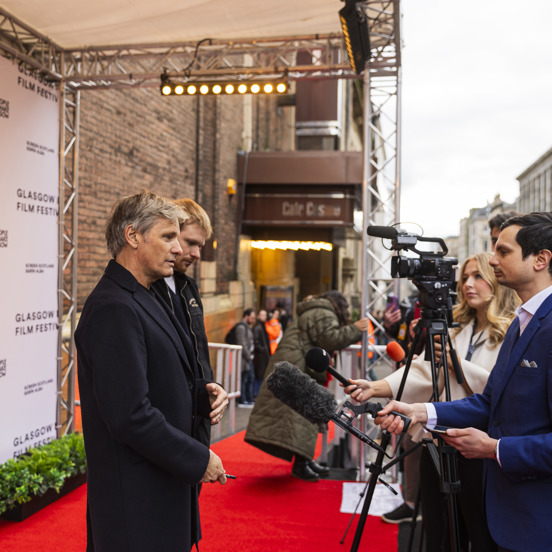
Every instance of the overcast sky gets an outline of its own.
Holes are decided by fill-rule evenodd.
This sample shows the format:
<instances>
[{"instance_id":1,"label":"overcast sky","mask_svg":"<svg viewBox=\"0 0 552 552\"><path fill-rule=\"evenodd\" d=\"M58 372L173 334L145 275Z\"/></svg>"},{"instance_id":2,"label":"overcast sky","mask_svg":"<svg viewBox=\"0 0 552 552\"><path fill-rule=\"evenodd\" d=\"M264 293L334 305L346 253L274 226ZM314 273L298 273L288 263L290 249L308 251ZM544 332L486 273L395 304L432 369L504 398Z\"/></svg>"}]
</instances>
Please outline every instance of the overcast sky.
<instances>
[{"instance_id":1,"label":"overcast sky","mask_svg":"<svg viewBox=\"0 0 552 552\"><path fill-rule=\"evenodd\" d=\"M513 202L519 193L517 176L552 146L552 0L533 0L524 2L505 0L403 0L402 171L401 220L420 223L426 236L444 237L458 234L460 219L467 216L471 207L483 207L499 193L504 200Z\"/></svg>"}]
</instances>

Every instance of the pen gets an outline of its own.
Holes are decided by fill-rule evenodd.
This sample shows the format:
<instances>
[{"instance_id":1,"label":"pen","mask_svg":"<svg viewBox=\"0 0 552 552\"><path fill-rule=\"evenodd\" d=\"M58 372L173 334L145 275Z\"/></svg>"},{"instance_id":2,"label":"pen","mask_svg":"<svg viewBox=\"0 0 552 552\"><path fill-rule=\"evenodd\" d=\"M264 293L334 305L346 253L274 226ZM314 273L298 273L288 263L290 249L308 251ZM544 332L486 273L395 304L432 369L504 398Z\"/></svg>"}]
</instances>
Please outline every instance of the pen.
<instances>
[{"instance_id":1,"label":"pen","mask_svg":"<svg viewBox=\"0 0 552 552\"><path fill-rule=\"evenodd\" d=\"M231 479L236 479L236 475L225 474L226 478Z\"/></svg>"}]
</instances>

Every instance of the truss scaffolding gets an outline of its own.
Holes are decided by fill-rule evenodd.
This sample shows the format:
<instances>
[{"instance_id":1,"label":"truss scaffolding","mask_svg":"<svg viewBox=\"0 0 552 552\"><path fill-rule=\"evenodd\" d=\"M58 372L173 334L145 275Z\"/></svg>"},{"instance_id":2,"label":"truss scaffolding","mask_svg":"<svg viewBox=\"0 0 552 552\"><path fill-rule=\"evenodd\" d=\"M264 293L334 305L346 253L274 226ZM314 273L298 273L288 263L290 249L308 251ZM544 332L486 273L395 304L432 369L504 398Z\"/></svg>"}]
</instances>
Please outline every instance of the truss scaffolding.
<instances>
[{"instance_id":1,"label":"truss scaffolding","mask_svg":"<svg viewBox=\"0 0 552 552\"><path fill-rule=\"evenodd\" d=\"M285 74L291 80L311 78L359 78L348 65L341 33L319 35L235 40L219 40L207 39L196 42L95 47L65 50L0 7L0 55L15 60L44 78L59 83L60 100L59 272L58 435L71 432L74 425L75 356L73 336L76 323L78 152L80 92L87 90L159 87L161 73L176 79L197 78L222 79L230 76L251 79ZM398 221L400 181L400 75L401 59L400 0L367 1L358 3L368 20L371 55L364 72L364 173L363 192L364 228L372 224L389 224ZM379 240L369 239L364 233L364 269L363 312L371 317L378 333L385 330L372 314L393 286L389 271L391 253L382 248ZM297 52L311 53L311 64L296 65ZM367 341L363 345L363 358L366 359Z\"/></svg>"}]
</instances>

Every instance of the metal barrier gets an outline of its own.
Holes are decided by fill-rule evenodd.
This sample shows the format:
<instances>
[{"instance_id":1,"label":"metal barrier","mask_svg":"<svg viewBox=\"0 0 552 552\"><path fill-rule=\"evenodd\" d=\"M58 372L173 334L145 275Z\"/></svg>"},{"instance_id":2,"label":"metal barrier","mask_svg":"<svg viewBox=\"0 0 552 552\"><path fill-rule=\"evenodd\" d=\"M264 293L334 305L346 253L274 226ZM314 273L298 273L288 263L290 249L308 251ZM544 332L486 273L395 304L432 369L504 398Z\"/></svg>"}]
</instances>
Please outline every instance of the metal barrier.
<instances>
[{"instance_id":1,"label":"metal barrier","mask_svg":"<svg viewBox=\"0 0 552 552\"><path fill-rule=\"evenodd\" d=\"M228 394L229 404L225 416L228 416L230 427L230 431L233 435L235 431L236 399L241 396L241 368L242 346L216 343L208 343L209 347L214 375L214 381L221 383ZM212 435L215 440L221 439L221 428L220 424L212 427Z\"/></svg>"}]
</instances>

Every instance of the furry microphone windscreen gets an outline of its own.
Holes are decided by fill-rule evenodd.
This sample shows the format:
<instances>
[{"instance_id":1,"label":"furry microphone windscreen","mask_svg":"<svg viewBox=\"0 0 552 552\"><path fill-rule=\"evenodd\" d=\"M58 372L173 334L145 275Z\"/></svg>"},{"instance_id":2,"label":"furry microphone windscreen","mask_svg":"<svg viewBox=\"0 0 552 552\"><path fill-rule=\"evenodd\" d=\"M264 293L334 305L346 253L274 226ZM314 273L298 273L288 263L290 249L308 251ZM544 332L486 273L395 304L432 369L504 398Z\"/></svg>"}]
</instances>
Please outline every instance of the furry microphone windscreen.
<instances>
[{"instance_id":1,"label":"furry microphone windscreen","mask_svg":"<svg viewBox=\"0 0 552 552\"><path fill-rule=\"evenodd\" d=\"M276 363L274 372L267 378L268 389L281 401L313 424L327 423L335 413L337 408L337 402L332 394L310 377L302 372L289 362L284 361Z\"/></svg>"}]
</instances>

